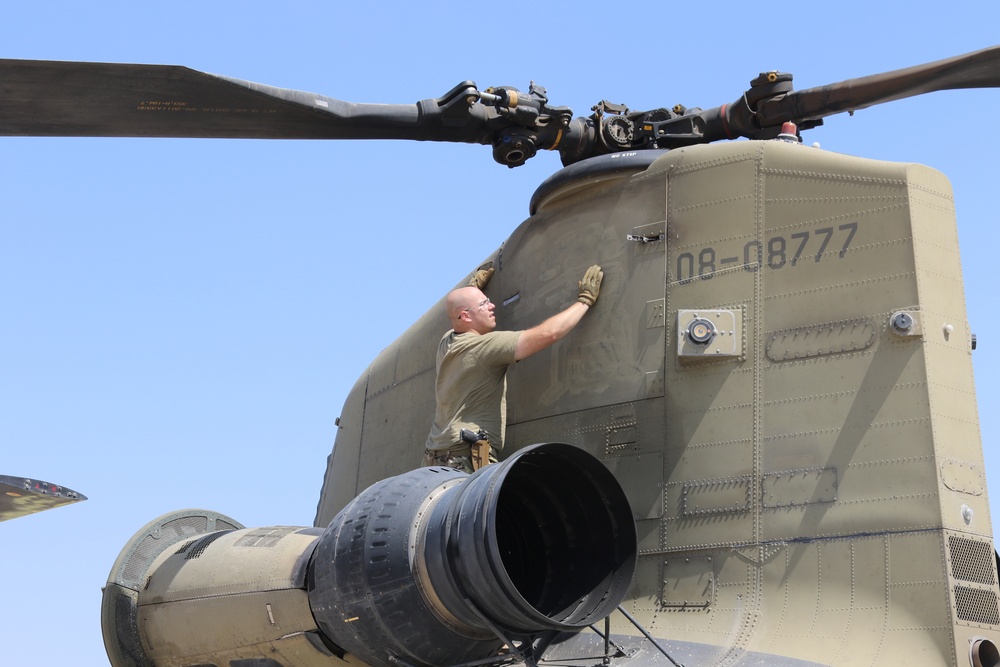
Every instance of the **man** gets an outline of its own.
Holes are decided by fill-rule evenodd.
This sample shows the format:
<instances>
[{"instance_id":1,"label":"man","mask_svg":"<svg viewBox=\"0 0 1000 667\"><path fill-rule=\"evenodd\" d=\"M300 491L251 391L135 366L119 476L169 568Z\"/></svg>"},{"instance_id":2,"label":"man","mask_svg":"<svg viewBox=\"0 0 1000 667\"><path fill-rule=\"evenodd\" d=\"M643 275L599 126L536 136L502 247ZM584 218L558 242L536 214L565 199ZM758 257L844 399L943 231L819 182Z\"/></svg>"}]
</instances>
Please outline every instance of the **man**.
<instances>
[{"instance_id":1,"label":"man","mask_svg":"<svg viewBox=\"0 0 1000 667\"><path fill-rule=\"evenodd\" d=\"M506 374L508 366L549 347L572 330L597 300L603 275L600 265L589 267L579 284L578 298L567 308L534 327L523 331L496 331L495 306L482 290L493 274L493 268L478 270L468 286L454 290L446 297L445 305L452 327L440 341L437 354L436 409L423 460L423 466L446 466L470 473L487 463L496 461L496 453L502 448L506 422Z\"/></svg>"}]
</instances>

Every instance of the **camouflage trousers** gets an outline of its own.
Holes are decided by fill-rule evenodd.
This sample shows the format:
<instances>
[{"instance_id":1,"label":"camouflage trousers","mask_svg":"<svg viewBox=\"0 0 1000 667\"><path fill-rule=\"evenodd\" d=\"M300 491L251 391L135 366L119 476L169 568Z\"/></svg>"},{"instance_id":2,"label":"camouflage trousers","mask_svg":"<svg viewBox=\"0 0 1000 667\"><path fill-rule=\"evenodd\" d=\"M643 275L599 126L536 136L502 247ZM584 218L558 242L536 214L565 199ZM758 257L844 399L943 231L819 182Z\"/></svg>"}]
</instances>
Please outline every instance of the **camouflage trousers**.
<instances>
[{"instance_id":1,"label":"camouflage trousers","mask_svg":"<svg viewBox=\"0 0 1000 667\"><path fill-rule=\"evenodd\" d=\"M470 474L474 472L472 462L471 454L468 447L463 449L439 451L429 450L425 450L422 466L426 467L431 466L440 466L453 468L453 469ZM490 447L489 461L491 464L497 462L494 449Z\"/></svg>"}]
</instances>

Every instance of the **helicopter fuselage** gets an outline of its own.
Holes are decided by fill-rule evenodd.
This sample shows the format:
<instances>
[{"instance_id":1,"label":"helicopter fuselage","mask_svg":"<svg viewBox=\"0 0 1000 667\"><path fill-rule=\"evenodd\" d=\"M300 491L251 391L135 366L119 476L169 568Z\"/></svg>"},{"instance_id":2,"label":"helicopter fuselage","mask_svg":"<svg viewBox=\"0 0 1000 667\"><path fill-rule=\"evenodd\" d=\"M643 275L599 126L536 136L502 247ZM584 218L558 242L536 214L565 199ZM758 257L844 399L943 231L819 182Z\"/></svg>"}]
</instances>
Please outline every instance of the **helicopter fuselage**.
<instances>
[{"instance_id":1,"label":"helicopter fuselage","mask_svg":"<svg viewBox=\"0 0 1000 667\"><path fill-rule=\"evenodd\" d=\"M600 301L577 330L552 348L509 369L507 453L537 442L569 442L603 460L626 490L638 528L639 562L624 608L667 647L700 646L718 663L733 664L758 651L825 664L964 664L971 650L989 653L1000 638L997 579L971 366L972 336L967 326L951 187L943 175L920 165L887 163L846 156L783 141L752 141L677 149L630 173L583 175L551 190L492 257L497 271L486 292L496 305L500 328L528 328L567 303L577 276L592 262L606 273ZM315 524L323 527L355 494L380 478L418 466L434 406L434 350L448 323L439 303L379 356L360 379L344 405ZM618 638L639 634L630 620L613 614L612 630Z\"/></svg>"}]
</instances>

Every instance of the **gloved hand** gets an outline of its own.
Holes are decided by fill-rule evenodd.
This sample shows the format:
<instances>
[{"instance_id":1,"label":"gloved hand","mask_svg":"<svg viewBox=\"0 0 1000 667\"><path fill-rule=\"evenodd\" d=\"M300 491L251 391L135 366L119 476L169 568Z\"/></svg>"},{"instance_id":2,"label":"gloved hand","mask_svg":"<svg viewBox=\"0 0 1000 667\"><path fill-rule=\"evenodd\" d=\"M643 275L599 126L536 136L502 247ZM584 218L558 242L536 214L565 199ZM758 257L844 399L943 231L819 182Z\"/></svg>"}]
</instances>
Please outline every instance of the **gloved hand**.
<instances>
[{"instance_id":1,"label":"gloved hand","mask_svg":"<svg viewBox=\"0 0 1000 667\"><path fill-rule=\"evenodd\" d=\"M578 282L579 290L578 300L583 303L589 306L593 306L599 295L600 287L604 274L599 265L592 265L586 272L582 280Z\"/></svg>"},{"instance_id":2,"label":"gloved hand","mask_svg":"<svg viewBox=\"0 0 1000 667\"><path fill-rule=\"evenodd\" d=\"M481 290L483 290L495 272L491 261L478 269L473 275L468 284L469 286L473 286Z\"/></svg>"}]
</instances>

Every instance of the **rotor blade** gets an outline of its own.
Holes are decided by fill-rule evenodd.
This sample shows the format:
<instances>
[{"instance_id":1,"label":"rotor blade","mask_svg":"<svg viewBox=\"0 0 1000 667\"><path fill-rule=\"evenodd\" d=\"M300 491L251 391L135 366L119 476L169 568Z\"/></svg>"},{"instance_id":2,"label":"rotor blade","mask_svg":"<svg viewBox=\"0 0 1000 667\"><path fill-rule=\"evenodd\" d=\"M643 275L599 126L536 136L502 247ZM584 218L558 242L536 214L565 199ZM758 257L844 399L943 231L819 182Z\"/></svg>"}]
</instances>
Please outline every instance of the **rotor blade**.
<instances>
[{"instance_id":1,"label":"rotor blade","mask_svg":"<svg viewBox=\"0 0 1000 667\"><path fill-rule=\"evenodd\" d=\"M777 125L787 120L798 121L816 119L842 112L862 109L878 104L926 93L951 89L1000 87L1000 45L931 63L788 93L784 96L761 102L757 109L757 122L763 127Z\"/></svg>"},{"instance_id":2,"label":"rotor blade","mask_svg":"<svg viewBox=\"0 0 1000 667\"><path fill-rule=\"evenodd\" d=\"M476 89L471 81L458 85L444 98L409 105L355 104L307 92L277 88L174 66L0 59L0 136L91 136L310 139L399 139L452 141L480 143L481 127L486 121L476 116L465 101L449 110L446 126L442 121L442 103L468 99L460 96L467 88Z\"/></svg>"},{"instance_id":3,"label":"rotor blade","mask_svg":"<svg viewBox=\"0 0 1000 667\"><path fill-rule=\"evenodd\" d=\"M87 497L71 489L47 482L28 478L0 475L0 521L4 521L72 503L87 500Z\"/></svg>"}]
</instances>

